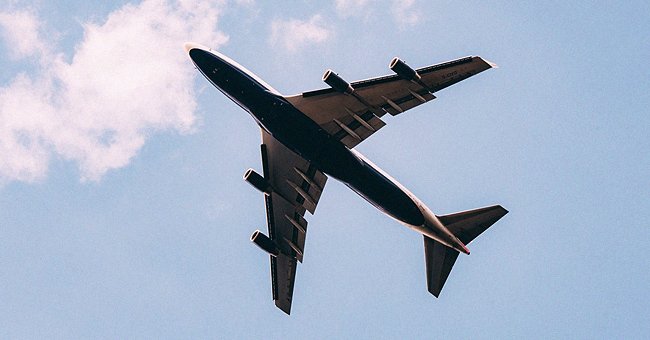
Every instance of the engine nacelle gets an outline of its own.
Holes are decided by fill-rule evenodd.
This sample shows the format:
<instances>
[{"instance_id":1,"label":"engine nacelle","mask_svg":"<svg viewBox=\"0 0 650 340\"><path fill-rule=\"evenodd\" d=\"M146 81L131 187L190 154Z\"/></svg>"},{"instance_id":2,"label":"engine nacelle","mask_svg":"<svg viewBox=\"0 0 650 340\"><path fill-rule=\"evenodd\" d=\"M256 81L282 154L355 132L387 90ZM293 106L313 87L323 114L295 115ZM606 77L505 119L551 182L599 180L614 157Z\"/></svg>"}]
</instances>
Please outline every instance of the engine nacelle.
<instances>
[{"instance_id":1,"label":"engine nacelle","mask_svg":"<svg viewBox=\"0 0 650 340\"><path fill-rule=\"evenodd\" d=\"M404 79L411 81L421 81L421 76L417 72L397 57L396 57L391 60L389 65L390 69Z\"/></svg>"},{"instance_id":2,"label":"engine nacelle","mask_svg":"<svg viewBox=\"0 0 650 340\"><path fill-rule=\"evenodd\" d=\"M252 169L248 169L245 173L243 179L260 191L268 195L273 191L271 186L265 178L260 175Z\"/></svg>"},{"instance_id":3,"label":"engine nacelle","mask_svg":"<svg viewBox=\"0 0 650 340\"><path fill-rule=\"evenodd\" d=\"M353 92L354 90L351 85L339 76L332 71L333 70L328 69L323 75L322 80L334 89L340 92L349 94Z\"/></svg>"},{"instance_id":4,"label":"engine nacelle","mask_svg":"<svg viewBox=\"0 0 650 340\"><path fill-rule=\"evenodd\" d=\"M251 237L251 241L257 245L260 248L272 256L277 256L280 252L278 247L276 243L260 231L256 230Z\"/></svg>"}]
</instances>

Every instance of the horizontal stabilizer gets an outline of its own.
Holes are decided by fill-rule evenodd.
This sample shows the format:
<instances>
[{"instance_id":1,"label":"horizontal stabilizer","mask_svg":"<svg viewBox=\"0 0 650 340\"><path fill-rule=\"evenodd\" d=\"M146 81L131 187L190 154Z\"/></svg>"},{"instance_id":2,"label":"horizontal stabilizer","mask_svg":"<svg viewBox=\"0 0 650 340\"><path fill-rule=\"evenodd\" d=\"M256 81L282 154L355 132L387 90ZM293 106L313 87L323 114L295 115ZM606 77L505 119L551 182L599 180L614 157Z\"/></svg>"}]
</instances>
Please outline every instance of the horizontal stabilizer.
<instances>
[{"instance_id":1,"label":"horizontal stabilizer","mask_svg":"<svg viewBox=\"0 0 650 340\"><path fill-rule=\"evenodd\" d=\"M506 209L499 205L482 208L441 216L437 216L444 226L466 245L477 237L502 217L508 213Z\"/></svg>"},{"instance_id":2,"label":"horizontal stabilizer","mask_svg":"<svg viewBox=\"0 0 650 340\"><path fill-rule=\"evenodd\" d=\"M426 264L427 286L429 292L436 297L438 297L459 254L459 252L451 248L425 236L424 237L425 258Z\"/></svg>"}]
</instances>

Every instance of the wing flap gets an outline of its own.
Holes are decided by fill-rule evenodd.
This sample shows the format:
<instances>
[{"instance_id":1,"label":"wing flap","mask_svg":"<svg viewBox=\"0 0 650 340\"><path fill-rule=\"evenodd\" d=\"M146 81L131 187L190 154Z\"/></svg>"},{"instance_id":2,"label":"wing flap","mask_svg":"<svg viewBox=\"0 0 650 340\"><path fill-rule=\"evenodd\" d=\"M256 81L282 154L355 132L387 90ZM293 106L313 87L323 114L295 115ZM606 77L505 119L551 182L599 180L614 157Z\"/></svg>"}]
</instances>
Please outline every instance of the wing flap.
<instances>
[{"instance_id":1,"label":"wing flap","mask_svg":"<svg viewBox=\"0 0 650 340\"><path fill-rule=\"evenodd\" d=\"M276 166L269 166L268 178L274 190L289 202L296 205L313 214L321 195L327 179L327 176L321 172L307 161L287 148L269 134L265 132L263 134L263 143L268 153L273 153L273 161ZM299 213L304 215L304 210Z\"/></svg>"},{"instance_id":2,"label":"wing flap","mask_svg":"<svg viewBox=\"0 0 650 340\"><path fill-rule=\"evenodd\" d=\"M300 210L280 196L275 193L271 193L270 198L272 210L272 215L267 217L267 221L274 231L272 235L269 227L269 234L272 240L274 240L282 252L286 254L290 254L295 257L301 262L303 257L305 240L305 233L294 225L291 220L295 221L302 226L306 232L307 221L300 215Z\"/></svg>"},{"instance_id":3,"label":"wing flap","mask_svg":"<svg viewBox=\"0 0 650 340\"><path fill-rule=\"evenodd\" d=\"M333 118L332 122L324 125L323 126L331 135L345 144L348 148L352 148L386 125L380 118L371 111L366 109L359 112L355 112L349 109L344 110L348 114L339 118Z\"/></svg>"},{"instance_id":4,"label":"wing flap","mask_svg":"<svg viewBox=\"0 0 650 340\"><path fill-rule=\"evenodd\" d=\"M437 98L426 90L410 90L408 95L392 100L385 98L383 99L387 102L380 107L389 113L394 116L422 104Z\"/></svg>"},{"instance_id":5,"label":"wing flap","mask_svg":"<svg viewBox=\"0 0 650 340\"><path fill-rule=\"evenodd\" d=\"M319 125L331 135L342 141L348 148L352 148L381 128L386 125L380 118L387 112L379 106L387 103L378 101L375 105L369 106L352 96L348 96L337 92L333 92L318 96L305 96L305 94L285 97L288 101L311 119Z\"/></svg>"},{"instance_id":6,"label":"wing flap","mask_svg":"<svg viewBox=\"0 0 650 340\"><path fill-rule=\"evenodd\" d=\"M271 279L276 283L276 288L277 294L274 298L276 306L287 314L290 314L292 304L292 300L297 264L297 259L281 254L276 257L272 257L272 269L275 268L275 272L274 274L275 280ZM273 266L273 262L275 262L275 266Z\"/></svg>"}]
</instances>

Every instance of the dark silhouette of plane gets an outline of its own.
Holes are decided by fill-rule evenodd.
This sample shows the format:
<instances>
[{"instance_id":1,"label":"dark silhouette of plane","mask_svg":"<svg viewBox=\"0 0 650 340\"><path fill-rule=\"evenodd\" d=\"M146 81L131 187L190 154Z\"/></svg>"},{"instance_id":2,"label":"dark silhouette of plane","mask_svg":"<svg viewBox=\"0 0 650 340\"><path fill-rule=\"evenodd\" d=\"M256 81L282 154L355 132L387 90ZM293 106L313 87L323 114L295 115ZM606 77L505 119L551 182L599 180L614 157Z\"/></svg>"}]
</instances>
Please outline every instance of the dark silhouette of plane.
<instances>
[{"instance_id":1,"label":"dark silhouette of plane","mask_svg":"<svg viewBox=\"0 0 650 340\"><path fill-rule=\"evenodd\" d=\"M329 175L339 180L385 214L423 235L425 252L427 285L429 291L437 298L460 252L470 254L466 245L506 214L507 210L498 205L441 216L436 215L414 195L353 148L385 125L381 118L387 113L395 115L436 98L434 93L496 65L476 56L463 58L414 70L397 57L388 65L395 74L349 83L329 69L322 78L330 87L287 97L282 95L251 72L223 54L193 43L187 43L184 48L199 71L219 90L251 115L262 129L261 153L263 168L263 176L251 169L244 174L244 179L265 194L268 229L268 237L257 229L250 239L270 255L273 298L277 307L290 314L297 263L303 259L307 222L304 217L305 210L313 214Z\"/></svg>"}]
</instances>

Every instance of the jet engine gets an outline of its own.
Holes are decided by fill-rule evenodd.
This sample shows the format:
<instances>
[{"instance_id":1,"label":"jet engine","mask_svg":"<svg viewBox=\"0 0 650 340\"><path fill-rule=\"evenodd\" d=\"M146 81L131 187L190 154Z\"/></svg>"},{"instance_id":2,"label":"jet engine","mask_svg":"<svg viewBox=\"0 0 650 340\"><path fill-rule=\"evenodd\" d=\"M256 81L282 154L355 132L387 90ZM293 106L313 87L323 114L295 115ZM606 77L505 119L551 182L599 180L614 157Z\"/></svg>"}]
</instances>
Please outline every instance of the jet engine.
<instances>
[{"instance_id":1,"label":"jet engine","mask_svg":"<svg viewBox=\"0 0 650 340\"><path fill-rule=\"evenodd\" d=\"M276 243L260 231L256 230L251 237L251 241L267 253L272 256L277 256L280 252L278 247Z\"/></svg>"},{"instance_id":2,"label":"jet engine","mask_svg":"<svg viewBox=\"0 0 650 340\"><path fill-rule=\"evenodd\" d=\"M332 71L333 70L328 69L323 75L322 80L334 89L342 93L351 94L354 90L351 85L339 76Z\"/></svg>"},{"instance_id":3,"label":"jet engine","mask_svg":"<svg viewBox=\"0 0 650 340\"><path fill-rule=\"evenodd\" d=\"M397 74L404 79L411 81L416 81L416 82L421 80L421 76L413 69L397 57L396 57L391 60L389 66L391 70L392 70Z\"/></svg>"},{"instance_id":4,"label":"jet engine","mask_svg":"<svg viewBox=\"0 0 650 340\"><path fill-rule=\"evenodd\" d=\"M252 169L248 169L245 173L243 179L260 191L268 195L273 191L271 186L268 182L264 177L260 175Z\"/></svg>"}]
</instances>

